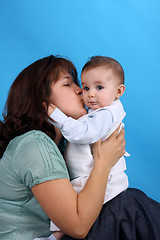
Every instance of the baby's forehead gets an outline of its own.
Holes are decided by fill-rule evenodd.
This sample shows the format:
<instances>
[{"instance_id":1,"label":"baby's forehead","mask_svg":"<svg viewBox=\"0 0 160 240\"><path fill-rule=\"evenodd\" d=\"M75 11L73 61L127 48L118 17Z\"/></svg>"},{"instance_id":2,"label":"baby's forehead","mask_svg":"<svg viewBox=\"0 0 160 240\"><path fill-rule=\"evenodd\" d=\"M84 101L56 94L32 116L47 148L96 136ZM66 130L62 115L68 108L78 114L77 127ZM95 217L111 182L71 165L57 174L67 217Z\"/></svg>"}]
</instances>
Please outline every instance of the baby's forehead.
<instances>
[{"instance_id":1,"label":"baby's forehead","mask_svg":"<svg viewBox=\"0 0 160 240\"><path fill-rule=\"evenodd\" d=\"M84 77L89 76L93 74L96 76L102 75L100 76L112 75L116 75L114 69L113 71L112 67L102 66L97 66L99 67L90 68L83 71L81 75L81 78L86 78Z\"/></svg>"},{"instance_id":2,"label":"baby's forehead","mask_svg":"<svg viewBox=\"0 0 160 240\"><path fill-rule=\"evenodd\" d=\"M81 76L81 80L82 84L90 82L91 83L100 83L109 82L114 81L112 82L118 81L117 75L112 71L112 68L98 67L91 69L84 72Z\"/></svg>"}]
</instances>

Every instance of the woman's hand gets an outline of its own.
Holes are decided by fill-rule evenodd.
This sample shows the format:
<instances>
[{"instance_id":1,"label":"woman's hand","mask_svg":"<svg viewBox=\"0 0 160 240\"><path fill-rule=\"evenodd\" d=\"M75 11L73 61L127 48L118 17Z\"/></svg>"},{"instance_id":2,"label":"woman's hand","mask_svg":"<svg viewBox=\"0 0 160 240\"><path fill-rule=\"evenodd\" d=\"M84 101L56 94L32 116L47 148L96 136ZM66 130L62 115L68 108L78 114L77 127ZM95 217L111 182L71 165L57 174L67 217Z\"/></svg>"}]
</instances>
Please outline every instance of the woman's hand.
<instances>
[{"instance_id":1,"label":"woman's hand","mask_svg":"<svg viewBox=\"0 0 160 240\"><path fill-rule=\"evenodd\" d=\"M124 131L123 127L119 134L119 126L110 136L109 138L102 142L100 141L102 140L97 141L93 146L92 151L93 149L93 154L96 164L96 161L102 161L104 165L105 166L109 169L110 169L116 164L120 157L122 157L125 153L125 145L126 143L124 137L125 133L125 129Z\"/></svg>"}]
</instances>

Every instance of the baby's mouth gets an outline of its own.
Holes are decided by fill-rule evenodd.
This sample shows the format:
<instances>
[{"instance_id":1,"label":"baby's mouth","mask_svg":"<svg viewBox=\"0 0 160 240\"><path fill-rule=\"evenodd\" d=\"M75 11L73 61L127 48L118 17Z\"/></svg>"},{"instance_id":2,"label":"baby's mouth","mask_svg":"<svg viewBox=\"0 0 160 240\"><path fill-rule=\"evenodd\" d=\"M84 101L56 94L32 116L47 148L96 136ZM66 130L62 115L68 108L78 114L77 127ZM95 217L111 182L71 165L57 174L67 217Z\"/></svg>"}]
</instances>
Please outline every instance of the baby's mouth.
<instances>
[{"instance_id":1,"label":"baby's mouth","mask_svg":"<svg viewBox=\"0 0 160 240\"><path fill-rule=\"evenodd\" d=\"M98 104L95 102L89 102L89 104L94 105Z\"/></svg>"}]
</instances>

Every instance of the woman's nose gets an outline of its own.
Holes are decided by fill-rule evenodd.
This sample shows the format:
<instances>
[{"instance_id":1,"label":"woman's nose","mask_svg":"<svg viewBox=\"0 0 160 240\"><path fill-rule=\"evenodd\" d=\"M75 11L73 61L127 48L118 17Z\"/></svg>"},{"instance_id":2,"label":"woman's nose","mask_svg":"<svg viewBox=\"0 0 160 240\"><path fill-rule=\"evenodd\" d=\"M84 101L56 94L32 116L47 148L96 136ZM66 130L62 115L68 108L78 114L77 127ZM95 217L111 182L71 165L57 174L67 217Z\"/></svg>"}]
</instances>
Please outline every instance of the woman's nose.
<instances>
[{"instance_id":1,"label":"woman's nose","mask_svg":"<svg viewBox=\"0 0 160 240\"><path fill-rule=\"evenodd\" d=\"M82 94L82 90L79 86L75 85L75 92L77 95L81 95Z\"/></svg>"}]
</instances>

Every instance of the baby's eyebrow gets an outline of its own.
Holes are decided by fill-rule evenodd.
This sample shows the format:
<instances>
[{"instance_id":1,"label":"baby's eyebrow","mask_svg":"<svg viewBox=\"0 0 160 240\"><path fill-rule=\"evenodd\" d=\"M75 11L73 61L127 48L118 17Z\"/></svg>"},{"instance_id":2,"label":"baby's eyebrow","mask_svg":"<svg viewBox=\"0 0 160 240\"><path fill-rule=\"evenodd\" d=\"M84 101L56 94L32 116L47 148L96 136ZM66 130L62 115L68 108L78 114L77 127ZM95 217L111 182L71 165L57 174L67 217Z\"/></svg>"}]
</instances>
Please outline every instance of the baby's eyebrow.
<instances>
[{"instance_id":1,"label":"baby's eyebrow","mask_svg":"<svg viewBox=\"0 0 160 240\"><path fill-rule=\"evenodd\" d=\"M99 83L102 84L102 80L96 80L95 83Z\"/></svg>"},{"instance_id":2,"label":"baby's eyebrow","mask_svg":"<svg viewBox=\"0 0 160 240\"><path fill-rule=\"evenodd\" d=\"M86 82L81 82L82 85L88 86L88 83Z\"/></svg>"}]
</instances>

